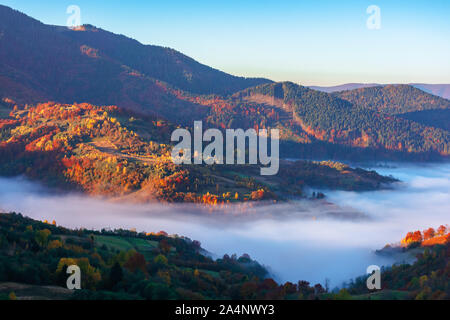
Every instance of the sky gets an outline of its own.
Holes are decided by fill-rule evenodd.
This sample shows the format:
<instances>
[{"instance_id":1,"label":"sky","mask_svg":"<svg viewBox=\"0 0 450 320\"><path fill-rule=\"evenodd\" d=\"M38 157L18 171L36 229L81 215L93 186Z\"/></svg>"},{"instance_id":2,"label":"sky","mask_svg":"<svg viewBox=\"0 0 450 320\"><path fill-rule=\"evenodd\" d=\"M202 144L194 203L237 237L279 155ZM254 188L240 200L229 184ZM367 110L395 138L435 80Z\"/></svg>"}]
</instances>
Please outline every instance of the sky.
<instances>
[{"instance_id":1,"label":"sky","mask_svg":"<svg viewBox=\"0 0 450 320\"><path fill-rule=\"evenodd\" d=\"M305 1L229 0L225 1L133 0L69 0L0 0L1 4L9 6L48 24L66 25L69 15L66 10L71 4L80 7L82 24L91 24L109 31L126 35L143 43L171 47L207 65L235 75L250 77L265 77L277 81L291 81L304 85L322 85L327 86L353 82L374 83L450 83L450 1L446 0L401 0L339 1L327 0ZM368 7L374 5L380 10L379 20L374 15L375 11L367 12ZM369 28L367 21L372 27L378 23L379 28Z\"/></svg>"}]
</instances>

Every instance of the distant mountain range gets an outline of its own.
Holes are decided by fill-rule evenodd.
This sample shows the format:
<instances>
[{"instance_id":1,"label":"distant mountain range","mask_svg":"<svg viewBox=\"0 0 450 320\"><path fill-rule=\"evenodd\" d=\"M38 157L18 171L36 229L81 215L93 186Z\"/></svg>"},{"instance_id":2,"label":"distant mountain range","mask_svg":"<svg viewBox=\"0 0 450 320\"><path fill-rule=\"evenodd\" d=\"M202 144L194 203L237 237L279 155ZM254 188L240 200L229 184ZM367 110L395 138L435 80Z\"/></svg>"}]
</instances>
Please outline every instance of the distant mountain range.
<instances>
[{"instance_id":1,"label":"distant mountain range","mask_svg":"<svg viewBox=\"0 0 450 320\"><path fill-rule=\"evenodd\" d=\"M372 87L379 86L384 86L387 84L365 83L350 83L334 86L309 86L309 88L320 91L329 93L348 90ZM450 99L450 84L430 84L414 83L410 83L409 85L431 94L447 99Z\"/></svg>"},{"instance_id":2,"label":"distant mountain range","mask_svg":"<svg viewBox=\"0 0 450 320\"><path fill-rule=\"evenodd\" d=\"M435 91L441 95L446 93L445 85L401 85L349 84L331 88L305 87L289 82L276 83L268 79L236 77L204 65L172 49L142 44L132 39L88 25L72 30L65 27L46 25L11 8L0 6L0 97L4 102L0 109L1 114L8 114L8 108L51 101L66 104L87 102L96 105L115 105L135 116L140 114L169 122L173 125L192 126L193 120L204 120L205 126L222 128L251 128L278 127L281 131L282 155L314 158L387 159L401 159L406 158L425 159L450 155L450 134L448 124L450 106L448 100L426 92ZM140 132L146 137L150 133Z\"/></svg>"}]
</instances>

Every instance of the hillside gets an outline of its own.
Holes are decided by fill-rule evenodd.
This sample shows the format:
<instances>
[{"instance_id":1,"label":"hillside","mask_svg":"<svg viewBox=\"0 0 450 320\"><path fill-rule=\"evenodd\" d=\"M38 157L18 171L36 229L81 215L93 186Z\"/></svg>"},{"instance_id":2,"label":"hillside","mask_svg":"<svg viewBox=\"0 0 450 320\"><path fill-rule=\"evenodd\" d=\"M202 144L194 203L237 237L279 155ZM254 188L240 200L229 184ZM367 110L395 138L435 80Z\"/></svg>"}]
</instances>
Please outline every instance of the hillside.
<instances>
[{"instance_id":1,"label":"hillside","mask_svg":"<svg viewBox=\"0 0 450 320\"><path fill-rule=\"evenodd\" d=\"M428 93L445 99L450 99L450 84L436 84L414 83L409 83L409 85ZM381 86L385 86L385 84L369 83L349 83L335 86L309 86L310 89L321 91L329 93L337 92L347 90L352 90L362 88Z\"/></svg>"},{"instance_id":2,"label":"hillside","mask_svg":"<svg viewBox=\"0 0 450 320\"><path fill-rule=\"evenodd\" d=\"M376 86L380 86L380 84L372 83L347 83L345 84L333 86L308 86L308 88L319 91L330 93L348 90L352 90L362 88L372 87Z\"/></svg>"},{"instance_id":3,"label":"hillside","mask_svg":"<svg viewBox=\"0 0 450 320\"><path fill-rule=\"evenodd\" d=\"M172 49L153 46L145 46L134 40L104 31L88 25L79 31L44 24L8 7L0 6L0 98L9 98L21 103L32 103L50 101L56 101L64 103L85 102L102 105L115 105L135 111L158 114L180 121L196 114L196 106L177 99L167 92L166 85L172 85L188 91L207 94L212 93L224 94L269 81L264 79L248 79L232 76L201 64Z\"/></svg>"},{"instance_id":4,"label":"hillside","mask_svg":"<svg viewBox=\"0 0 450 320\"><path fill-rule=\"evenodd\" d=\"M104 231L82 230L71 230L48 223L37 221L15 214L0 214L0 299L7 299L13 295L19 299L159 299L212 299L249 298L253 295L261 298L288 294L271 279L265 279L268 274L266 270L247 255L240 257L226 255L222 259L212 260L201 247L199 242L177 236L170 236L163 231L143 233L127 230ZM66 289L67 267L73 264L79 265L82 273L81 291L72 292ZM246 286L251 290L245 291Z\"/></svg>"},{"instance_id":5,"label":"hillside","mask_svg":"<svg viewBox=\"0 0 450 320\"><path fill-rule=\"evenodd\" d=\"M203 120L205 127L228 128L279 128L281 132L281 157L316 159L376 160L421 160L438 159L449 154L449 134L444 125L430 126L430 121L423 121L417 117L411 117L411 121L385 113L407 113L439 108L444 109L448 108L449 101L431 95L409 86L390 86L361 89L332 94L323 93L290 83L276 83L263 79L247 79L231 76L203 65L171 49L141 44L135 40L87 25L76 30L44 24L8 7L0 6L0 98L6 107L32 105L54 101L60 104L86 103L97 106L112 105L128 112L128 118L138 115L167 122L177 126L192 126L194 120ZM147 135L145 128L141 126L140 134Z\"/></svg>"},{"instance_id":6,"label":"hillside","mask_svg":"<svg viewBox=\"0 0 450 320\"><path fill-rule=\"evenodd\" d=\"M432 109L420 111L410 112L399 115L402 118L420 123L426 126L438 128L448 131L450 131L450 109Z\"/></svg>"},{"instance_id":7,"label":"hillside","mask_svg":"<svg viewBox=\"0 0 450 320\"><path fill-rule=\"evenodd\" d=\"M293 162L285 161L281 162L278 176L261 177L258 165L214 165L174 165L170 158L171 146L168 140L176 126L162 119L130 113L115 106L100 107L88 104L60 104L51 102L34 106L12 106L7 117L0 120L0 176L26 175L29 179L38 180L55 189L76 190L89 194L111 197L127 197L123 200L143 202L150 201L182 201L217 205L242 201L282 199L293 194L301 197L304 187L309 186L351 190L372 190L381 188L395 180L367 171L332 162L316 163L304 161ZM8 107L2 107L4 115L8 111Z\"/></svg>"},{"instance_id":8,"label":"hillside","mask_svg":"<svg viewBox=\"0 0 450 320\"><path fill-rule=\"evenodd\" d=\"M448 280L450 248L447 235L447 243L433 244L420 251L414 264L395 265L382 271L382 291L368 292L366 285L367 276L360 277L338 292L330 292L320 284L312 285L306 281L279 283L270 278L266 269L245 254L240 257L226 255L216 260L211 259L198 241L160 231L137 232L133 230L104 230L99 231L83 229L73 230L58 226L56 222L38 221L13 213L0 213L0 300L7 299L87 299L91 300L140 299L156 300L161 299L289 299L340 300L363 299L449 299L450 295ZM66 289L67 265L77 264L82 271L81 290L71 291ZM405 249L406 252L416 250L413 245Z\"/></svg>"},{"instance_id":9,"label":"hillside","mask_svg":"<svg viewBox=\"0 0 450 320\"><path fill-rule=\"evenodd\" d=\"M151 45L144 45L135 40L100 29L86 24L81 32L74 32L70 29L57 27L60 32L72 39L81 46L87 46L96 50L101 54L120 62L134 70L142 74L152 78L161 80L171 85L186 91L198 94L215 94L226 95L240 90L244 88L253 86L271 81L267 79L257 78L246 78L230 75L202 64L187 56L173 49Z\"/></svg>"},{"instance_id":10,"label":"hillside","mask_svg":"<svg viewBox=\"0 0 450 320\"><path fill-rule=\"evenodd\" d=\"M421 90L416 85L385 85L351 90L334 93L334 95L350 102L355 105L388 114L397 116L400 118L409 120L423 125L429 127L439 128L448 132L450 129L449 125L450 121L450 100L445 99L431 94Z\"/></svg>"},{"instance_id":11,"label":"hillside","mask_svg":"<svg viewBox=\"0 0 450 320\"><path fill-rule=\"evenodd\" d=\"M381 250L377 251L378 254L385 255L396 255L411 256L415 258L413 262L409 264L405 263L397 264L391 267L383 268L381 275L382 283L382 290L372 293L368 292L366 285L366 277L361 277L352 282L346 292L348 297L352 296L353 299L369 299L374 300L379 299L402 300L400 299L431 300L446 300L450 299L450 286L448 282L450 275L450 231L447 226L442 225L435 231L432 227L422 231L409 232L401 242L402 246L387 246Z\"/></svg>"},{"instance_id":12,"label":"hillside","mask_svg":"<svg viewBox=\"0 0 450 320\"><path fill-rule=\"evenodd\" d=\"M320 92L288 82L267 84L244 90L232 96L240 101L261 103L278 114L285 114L285 121L279 124L292 132L298 133L298 142L311 142L315 140L349 147L377 149L382 153L383 149L409 153L434 153L444 155L449 155L450 132L439 129L424 126L416 122L410 121L374 110L366 106L361 106L342 99L337 95ZM449 101L435 97L433 101L446 103ZM275 119L281 119L283 116L275 116ZM371 88L358 90L371 90Z\"/></svg>"},{"instance_id":13,"label":"hillside","mask_svg":"<svg viewBox=\"0 0 450 320\"><path fill-rule=\"evenodd\" d=\"M409 85L387 85L385 86L380 86L356 89L339 92L332 94L335 96L341 98L361 107L389 114L400 114L410 112L427 110L432 109L450 109L450 100L445 99L435 96Z\"/></svg>"},{"instance_id":14,"label":"hillside","mask_svg":"<svg viewBox=\"0 0 450 320\"><path fill-rule=\"evenodd\" d=\"M105 230L97 231L84 229L73 230L58 226L55 220L51 223L33 220L14 213L8 214L0 213L0 300L8 299L113 300L160 300L177 299L192 300L215 299L227 300L276 299L316 299L325 293L325 288L318 284L312 286L309 282L301 281L296 284L289 282L279 284L269 277L268 271L246 253L239 257L227 254L214 261L197 241L176 235L168 235L165 231L151 232L137 232L133 230ZM78 265L82 271L81 289L74 292L66 289L67 267L74 264Z\"/></svg>"}]
</instances>

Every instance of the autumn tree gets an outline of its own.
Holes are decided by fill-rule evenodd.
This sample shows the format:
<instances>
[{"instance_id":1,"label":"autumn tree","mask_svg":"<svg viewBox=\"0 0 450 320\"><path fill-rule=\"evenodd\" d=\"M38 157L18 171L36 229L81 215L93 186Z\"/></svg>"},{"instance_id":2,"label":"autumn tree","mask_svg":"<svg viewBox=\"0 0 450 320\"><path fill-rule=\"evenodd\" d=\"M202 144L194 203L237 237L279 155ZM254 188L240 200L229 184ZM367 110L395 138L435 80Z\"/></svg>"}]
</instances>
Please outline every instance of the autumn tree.
<instances>
[{"instance_id":1,"label":"autumn tree","mask_svg":"<svg viewBox=\"0 0 450 320\"><path fill-rule=\"evenodd\" d=\"M51 234L51 231L47 229L42 229L44 230L40 230L36 231L35 235L35 239L36 241L40 247L46 247L47 243L48 243L48 239Z\"/></svg>"},{"instance_id":2,"label":"autumn tree","mask_svg":"<svg viewBox=\"0 0 450 320\"><path fill-rule=\"evenodd\" d=\"M447 230L446 226L442 225L440 226L439 227L437 231L438 235L442 236L446 234L446 230Z\"/></svg>"},{"instance_id":3,"label":"autumn tree","mask_svg":"<svg viewBox=\"0 0 450 320\"><path fill-rule=\"evenodd\" d=\"M166 254L166 255L170 252L171 248L171 246L168 242L168 241L164 239L160 241L158 246L162 253Z\"/></svg>"},{"instance_id":4,"label":"autumn tree","mask_svg":"<svg viewBox=\"0 0 450 320\"><path fill-rule=\"evenodd\" d=\"M426 240L433 238L435 235L435 230L432 228L428 228L428 229L423 231L423 239Z\"/></svg>"},{"instance_id":5,"label":"autumn tree","mask_svg":"<svg viewBox=\"0 0 450 320\"><path fill-rule=\"evenodd\" d=\"M133 273L139 270L146 274L146 263L145 258L141 253L137 252L136 252L125 262L124 267Z\"/></svg>"}]
</instances>

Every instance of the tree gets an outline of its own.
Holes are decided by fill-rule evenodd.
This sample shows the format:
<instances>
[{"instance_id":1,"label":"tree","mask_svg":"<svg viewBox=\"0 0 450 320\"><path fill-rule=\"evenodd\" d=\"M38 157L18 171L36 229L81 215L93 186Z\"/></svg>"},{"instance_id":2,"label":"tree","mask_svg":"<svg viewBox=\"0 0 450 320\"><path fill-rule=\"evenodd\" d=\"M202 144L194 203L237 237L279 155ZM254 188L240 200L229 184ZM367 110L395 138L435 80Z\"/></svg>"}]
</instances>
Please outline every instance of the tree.
<instances>
[{"instance_id":1,"label":"tree","mask_svg":"<svg viewBox=\"0 0 450 320\"><path fill-rule=\"evenodd\" d=\"M171 250L171 246L166 239L164 239L159 242L159 248L164 254L168 254L170 251Z\"/></svg>"},{"instance_id":2,"label":"tree","mask_svg":"<svg viewBox=\"0 0 450 320\"><path fill-rule=\"evenodd\" d=\"M338 300L350 300L352 298L350 294L347 289L344 288L340 290L339 293L334 296L335 299Z\"/></svg>"},{"instance_id":3,"label":"tree","mask_svg":"<svg viewBox=\"0 0 450 320\"><path fill-rule=\"evenodd\" d=\"M123 272L122 268L118 262L116 262L111 269L109 279L111 286L113 286L113 287L123 279Z\"/></svg>"},{"instance_id":4,"label":"tree","mask_svg":"<svg viewBox=\"0 0 450 320\"><path fill-rule=\"evenodd\" d=\"M326 292L326 291L321 284L316 284L314 287L315 296L316 295L318 295Z\"/></svg>"},{"instance_id":5,"label":"tree","mask_svg":"<svg viewBox=\"0 0 450 320\"><path fill-rule=\"evenodd\" d=\"M62 245L61 241L57 240L52 240L54 241L50 241L47 247L49 250L58 248L62 247Z\"/></svg>"},{"instance_id":6,"label":"tree","mask_svg":"<svg viewBox=\"0 0 450 320\"><path fill-rule=\"evenodd\" d=\"M433 238L435 235L435 230L433 228L429 228L429 229L423 231L423 239L426 240Z\"/></svg>"},{"instance_id":7,"label":"tree","mask_svg":"<svg viewBox=\"0 0 450 320\"><path fill-rule=\"evenodd\" d=\"M241 286L240 293L242 299L253 299L258 290L258 286L257 283L250 281L248 282L246 282Z\"/></svg>"},{"instance_id":8,"label":"tree","mask_svg":"<svg viewBox=\"0 0 450 320\"><path fill-rule=\"evenodd\" d=\"M136 252L125 262L124 267L133 273L139 270L146 274L146 263L145 258L141 253L137 252Z\"/></svg>"},{"instance_id":9,"label":"tree","mask_svg":"<svg viewBox=\"0 0 450 320\"><path fill-rule=\"evenodd\" d=\"M165 256L160 254L161 255L159 255L154 258L154 262L157 266L161 267L162 266L166 266L168 264L168 260Z\"/></svg>"},{"instance_id":10,"label":"tree","mask_svg":"<svg viewBox=\"0 0 450 320\"><path fill-rule=\"evenodd\" d=\"M49 236L51 235L51 231L47 229L42 229L44 230L40 230L36 231L35 238L36 241L40 247L44 247L47 245Z\"/></svg>"},{"instance_id":11,"label":"tree","mask_svg":"<svg viewBox=\"0 0 450 320\"><path fill-rule=\"evenodd\" d=\"M441 225L438 229L437 231L440 236L441 236L445 235L446 231L446 227L443 225Z\"/></svg>"}]
</instances>

